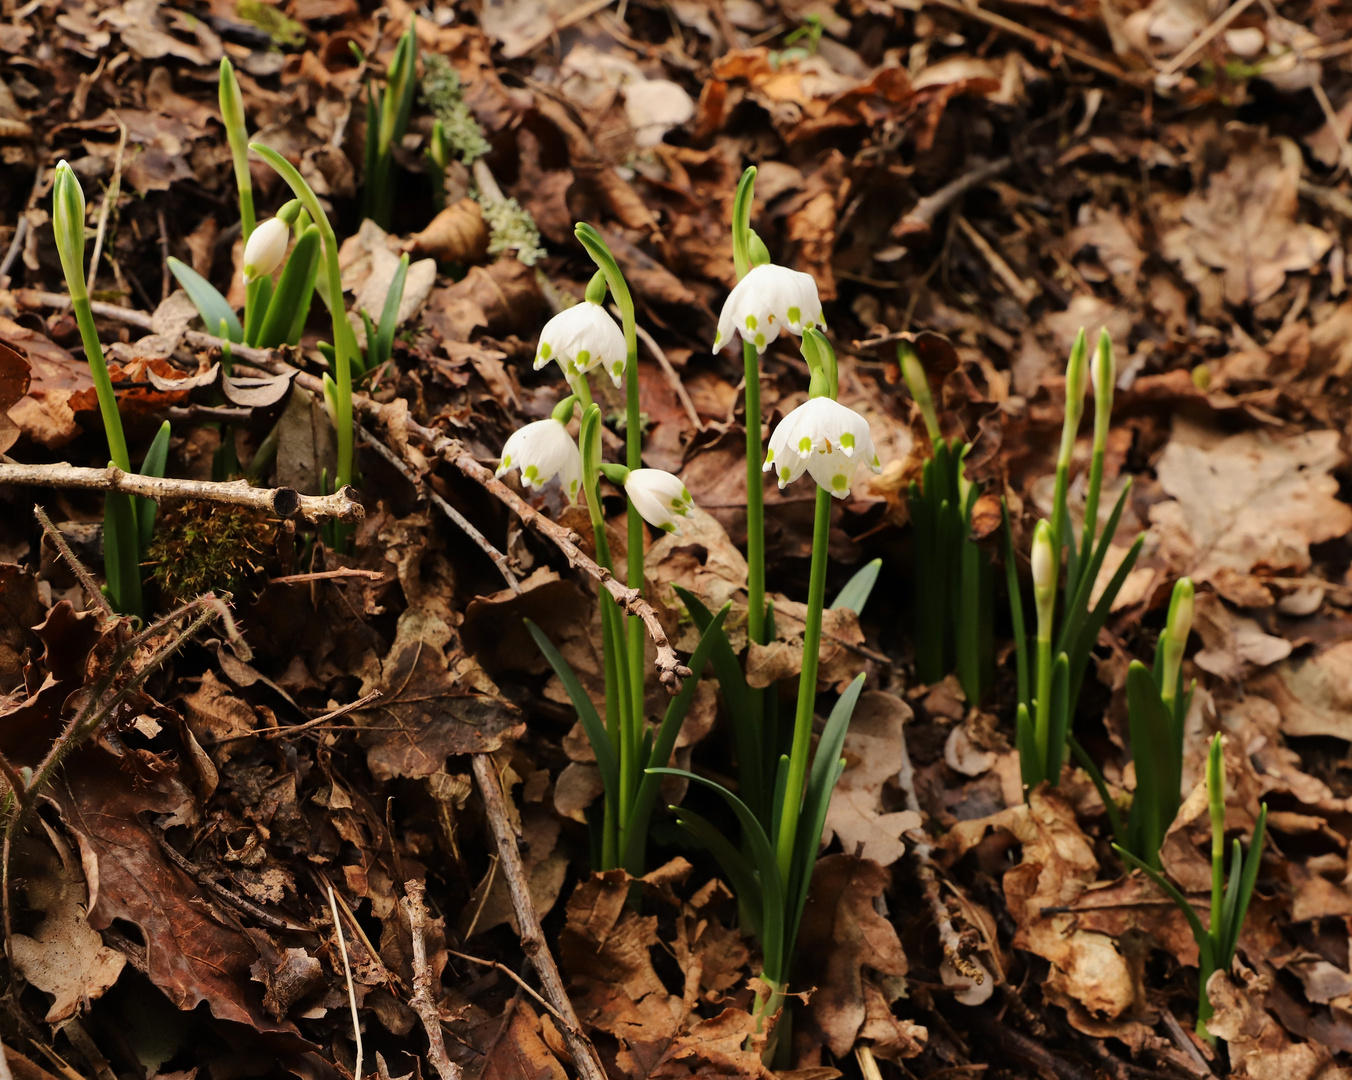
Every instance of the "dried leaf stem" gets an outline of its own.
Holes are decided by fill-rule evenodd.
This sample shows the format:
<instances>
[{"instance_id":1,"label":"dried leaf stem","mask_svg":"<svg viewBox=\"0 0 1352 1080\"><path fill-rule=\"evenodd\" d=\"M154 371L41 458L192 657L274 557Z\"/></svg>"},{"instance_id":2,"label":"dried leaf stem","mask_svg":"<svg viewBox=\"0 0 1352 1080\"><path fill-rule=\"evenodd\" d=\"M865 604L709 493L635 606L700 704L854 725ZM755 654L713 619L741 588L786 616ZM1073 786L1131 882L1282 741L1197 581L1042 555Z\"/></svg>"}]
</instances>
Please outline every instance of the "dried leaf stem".
<instances>
[{"instance_id":1,"label":"dried leaf stem","mask_svg":"<svg viewBox=\"0 0 1352 1080\"><path fill-rule=\"evenodd\" d=\"M427 916L425 901L425 882L414 879L405 883L405 896L401 903L409 920L412 942L413 993L409 1003L422 1021L428 1040L428 1059L442 1080L461 1080L463 1070L448 1058L441 1026L441 1016L432 990L433 976L427 957L425 937Z\"/></svg>"}]
</instances>

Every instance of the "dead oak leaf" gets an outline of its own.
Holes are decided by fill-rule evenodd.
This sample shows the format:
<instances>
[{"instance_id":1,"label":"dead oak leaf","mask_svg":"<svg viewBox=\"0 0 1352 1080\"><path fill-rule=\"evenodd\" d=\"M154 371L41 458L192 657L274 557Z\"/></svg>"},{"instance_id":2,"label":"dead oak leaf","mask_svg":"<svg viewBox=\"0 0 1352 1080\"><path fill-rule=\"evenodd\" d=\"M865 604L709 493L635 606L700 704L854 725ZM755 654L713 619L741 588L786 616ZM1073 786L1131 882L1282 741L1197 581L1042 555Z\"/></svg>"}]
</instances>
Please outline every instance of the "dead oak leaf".
<instances>
[{"instance_id":1,"label":"dead oak leaf","mask_svg":"<svg viewBox=\"0 0 1352 1080\"><path fill-rule=\"evenodd\" d=\"M1071 913L1043 914L1044 909L1072 907L1097 878L1098 866L1091 843L1078 826L1073 806L1057 791L1039 788L1030 793L1029 801L985 818L960 822L945 836L943 846L956 859L976 845L989 829L1002 829L1012 834L1022 845L1021 863L1004 874L1003 885L1009 911L1019 926L1013 944L1045 958L1054 965L1048 981L1052 988L1069 995L1097 1015L1115 1018L1131 1007L1138 997L1132 970L1109 936L1085 929Z\"/></svg>"},{"instance_id":2,"label":"dead oak leaf","mask_svg":"<svg viewBox=\"0 0 1352 1080\"><path fill-rule=\"evenodd\" d=\"M1226 167L1185 198L1180 209L1181 223L1164 235L1161 248L1166 257L1178 263L1185 277L1200 289L1203 312L1219 312L1222 299L1231 306L1260 303L1278 293L1288 273L1312 269L1330 249L1333 239L1321 229L1297 221L1299 183L1304 163L1298 145L1288 138L1264 139L1248 128L1229 132Z\"/></svg>"},{"instance_id":3,"label":"dead oak leaf","mask_svg":"<svg viewBox=\"0 0 1352 1080\"><path fill-rule=\"evenodd\" d=\"M23 353L30 366L27 393L7 409L8 418L18 425L22 434L47 449L57 449L69 442L81 432L70 403L72 395L93 386L88 365L77 361L71 354L40 334L0 316L0 336L8 346Z\"/></svg>"},{"instance_id":4,"label":"dead oak leaf","mask_svg":"<svg viewBox=\"0 0 1352 1080\"><path fill-rule=\"evenodd\" d=\"M122 954L106 946L98 933L90 926L85 913L87 889L74 859L57 857L58 853L44 849L31 865L24 858L29 905L45 914L30 936L14 933L12 944L14 962L28 981L54 999L44 1019L53 1025L76 1015L84 1002L96 1000L116 982L127 960ZM23 844L24 849L38 847L33 840Z\"/></svg>"},{"instance_id":5,"label":"dead oak leaf","mask_svg":"<svg viewBox=\"0 0 1352 1080\"><path fill-rule=\"evenodd\" d=\"M920 816L912 811L887 812L883 806L883 787L901 771L906 757L901 744L903 724L913 715L909 706L894 695L872 690L859 697L843 747L847 766L833 791L822 836L823 843L828 843L833 835L839 839L843 850L887 867L904 855L907 846L900 839L902 832L922 826Z\"/></svg>"},{"instance_id":6,"label":"dead oak leaf","mask_svg":"<svg viewBox=\"0 0 1352 1080\"><path fill-rule=\"evenodd\" d=\"M1311 566L1310 545L1343 536L1352 529L1352 508L1337 499L1338 481L1329 473L1344 460L1338 431L1310 431L1280 439L1261 432L1247 432L1224 438L1179 423L1157 466L1160 484L1173 499L1151 507L1150 516L1164 562L1173 572L1213 586L1222 596L1241 606L1269 606L1274 600L1258 574L1304 574Z\"/></svg>"},{"instance_id":7,"label":"dead oak leaf","mask_svg":"<svg viewBox=\"0 0 1352 1080\"><path fill-rule=\"evenodd\" d=\"M796 957L801 973L819 983L808 1004L808 1014L832 1053L842 1058L853 1046L869 1016L867 989L873 981L865 969L883 976L905 976L909 966L894 925L876 910L875 903L890 883L890 873L875 862L850 855L832 855L817 861L802 921Z\"/></svg>"},{"instance_id":8,"label":"dead oak leaf","mask_svg":"<svg viewBox=\"0 0 1352 1080\"><path fill-rule=\"evenodd\" d=\"M1208 1030L1227 1042L1232 1075L1248 1080L1347 1080L1352 1070L1336 1065L1331 1049L1314 1041L1294 1043L1281 1025L1264 1009L1264 1001L1271 988L1271 978L1244 969L1237 977L1223 971L1215 972L1207 984L1207 992L1216 1012L1208 1023Z\"/></svg>"},{"instance_id":9,"label":"dead oak leaf","mask_svg":"<svg viewBox=\"0 0 1352 1080\"><path fill-rule=\"evenodd\" d=\"M449 661L445 646L454 647L454 633L430 606L409 607L400 617L394 641L383 660L370 660L363 672L362 695L379 691L382 697L370 707L353 714L358 727L368 729L363 737L369 769L380 781L399 776L418 778L441 772L449 755L491 752L525 730L518 709L494 694L479 692L492 685L482 671L466 657L456 653L456 663Z\"/></svg>"}]
</instances>

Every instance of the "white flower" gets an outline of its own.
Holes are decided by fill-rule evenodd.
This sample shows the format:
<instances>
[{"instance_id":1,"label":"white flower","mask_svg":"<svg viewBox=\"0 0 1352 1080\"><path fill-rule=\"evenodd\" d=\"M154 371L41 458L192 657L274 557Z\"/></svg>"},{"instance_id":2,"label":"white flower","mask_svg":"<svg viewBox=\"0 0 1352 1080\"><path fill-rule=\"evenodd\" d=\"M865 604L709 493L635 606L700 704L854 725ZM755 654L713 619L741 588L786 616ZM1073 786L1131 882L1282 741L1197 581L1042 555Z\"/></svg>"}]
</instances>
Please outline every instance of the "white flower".
<instances>
[{"instance_id":1,"label":"white flower","mask_svg":"<svg viewBox=\"0 0 1352 1080\"><path fill-rule=\"evenodd\" d=\"M752 268L731 292L721 312L713 351L717 352L731 342L735 330L761 354L785 330L800 336L806 328L825 325L816 283L811 275L773 264L766 264Z\"/></svg>"},{"instance_id":2,"label":"white flower","mask_svg":"<svg viewBox=\"0 0 1352 1080\"><path fill-rule=\"evenodd\" d=\"M271 274L282 261L285 256L290 236L290 227L279 218L274 217L257 226L250 235L244 249L242 280L246 284Z\"/></svg>"},{"instance_id":3,"label":"white flower","mask_svg":"<svg viewBox=\"0 0 1352 1080\"><path fill-rule=\"evenodd\" d=\"M499 478L513 468L519 469L522 483L528 489L540 489L557 475L570 500L575 500L579 490L582 471L581 456L577 445L562 422L553 417L528 424L513 433L504 446L500 463L495 474Z\"/></svg>"},{"instance_id":4,"label":"white flower","mask_svg":"<svg viewBox=\"0 0 1352 1080\"><path fill-rule=\"evenodd\" d=\"M551 361L557 361L571 384L587 372L599 367L610 377L617 388L621 386L627 358L627 346L621 329L601 305L585 300L552 317L542 330L533 369L539 371Z\"/></svg>"},{"instance_id":5,"label":"white flower","mask_svg":"<svg viewBox=\"0 0 1352 1080\"><path fill-rule=\"evenodd\" d=\"M684 517L693 506L693 502L682 481L674 475L663 470L648 468L639 468L629 472L624 484L627 496L642 518L655 527L671 533L679 532L678 517Z\"/></svg>"},{"instance_id":6,"label":"white flower","mask_svg":"<svg viewBox=\"0 0 1352 1080\"><path fill-rule=\"evenodd\" d=\"M847 497L854 474L861 462L876 474L882 471L867 421L856 412L827 397L812 398L794 410L782 420L771 436L763 471L774 469L781 490L807 470L819 485L838 498Z\"/></svg>"}]
</instances>

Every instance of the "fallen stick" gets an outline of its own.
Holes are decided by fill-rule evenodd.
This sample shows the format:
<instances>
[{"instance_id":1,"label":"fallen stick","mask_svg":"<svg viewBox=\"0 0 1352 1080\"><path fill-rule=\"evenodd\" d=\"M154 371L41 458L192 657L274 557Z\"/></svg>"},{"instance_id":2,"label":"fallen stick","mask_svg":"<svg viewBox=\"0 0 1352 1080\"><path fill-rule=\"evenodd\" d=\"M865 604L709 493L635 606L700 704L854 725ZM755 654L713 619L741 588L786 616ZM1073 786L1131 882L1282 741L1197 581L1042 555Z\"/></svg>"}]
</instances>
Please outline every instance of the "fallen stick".
<instances>
[{"instance_id":1,"label":"fallen stick","mask_svg":"<svg viewBox=\"0 0 1352 1080\"><path fill-rule=\"evenodd\" d=\"M562 1021L563 1035L572 1055L574 1065L582 1080L608 1080L595 1048L583 1031L544 936L538 915L534 909L516 839L509 821L499 776L490 756L486 754L473 754L472 767L497 844L501 863L520 934L522 948L536 969L544 996Z\"/></svg>"},{"instance_id":2,"label":"fallen stick","mask_svg":"<svg viewBox=\"0 0 1352 1080\"><path fill-rule=\"evenodd\" d=\"M66 464L27 464L0 462L0 483L123 492L160 502L166 500L198 500L246 507L274 514L285 519L300 517L311 522L328 519L350 522L364 518L364 509L356 499L357 491L349 486L328 496L303 495L288 487L269 489L252 487L247 481L213 482L149 476L125 472L114 466L101 469L77 467Z\"/></svg>"},{"instance_id":3,"label":"fallen stick","mask_svg":"<svg viewBox=\"0 0 1352 1080\"><path fill-rule=\"evenodd\" d=\"M405 895L402 904L409 920L412 942L413 993L409 1003L421 1020L428 1039L428 1059L442 1080L461 1080L463 1070L448 1058L441 1026L441 1015L432 990L433 976L427 959L425 938L427 913L424 901L425 883L418 880L410 880L405 883Z\"/></svg>"}]
</instances>

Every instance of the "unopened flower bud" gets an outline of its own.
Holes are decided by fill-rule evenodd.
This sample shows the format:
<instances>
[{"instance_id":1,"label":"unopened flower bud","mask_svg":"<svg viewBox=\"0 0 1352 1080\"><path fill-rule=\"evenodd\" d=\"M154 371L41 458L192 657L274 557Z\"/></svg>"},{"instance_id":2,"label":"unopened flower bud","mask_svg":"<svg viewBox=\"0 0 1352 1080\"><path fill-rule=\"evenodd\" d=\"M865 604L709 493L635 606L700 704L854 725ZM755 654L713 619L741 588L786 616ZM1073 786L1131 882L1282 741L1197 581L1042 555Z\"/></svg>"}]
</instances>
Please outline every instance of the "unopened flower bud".
<instances>
[{"instance_id":1,"label":"unopened flower bud","mask_svg":"<svg viewBox=\"0 0 1352 1080\"><path fill-rule=\"evenodd\" d=\"M249 237L245 247L242 277L245 284L269 275L280 265L286 253L290 235L289 227L282 219L275 217L260 224Z\"/></svg>"},{"instance_id":2,"label":"unopened flower bud","mask_svg":"<svg viewBox=\"0 0 1352 1080\"><path fill-rule=\"evenodd\" d=\"M81 299L86 295L83 262L85 231L85 198L77 177L68 163L63 160L56 167L53 189L52 221L57 248L69 292L73 299Z\"/></svg>"},{"instance_id":3,"label":"unopened flower bud","mask_svg":"<svg viewBox=\"0 0 1352 1080\"><path fill-rule=\"evenodd\" d=\"M1173 593L1165 632L1161 644L1161 660L1162 666L1161 697L1167 704L1175 700L1183 656L1191 629L1194 611L1194 586L1189 578L1183 578L1176 583Z\"/></svg>"},{"instance_id":4,"label":"unopened flower bud","mask_svg":"<svg viewBox=\"0 0 1352 1080\"><path fill-rule=\"evenodd\" d=\"M1057 578L1057 569L1050 525L1046 520L1041 520L1035 530L1031 555L1034 592L1038 618L1038 640L1050 640Z\"/></svg>"}]
</instances>

